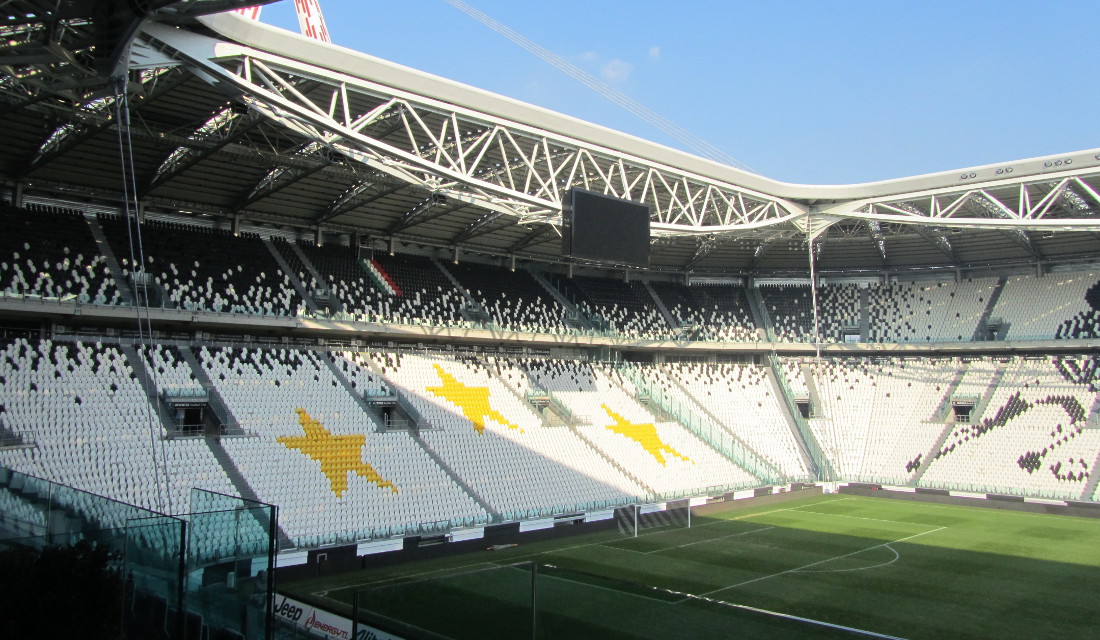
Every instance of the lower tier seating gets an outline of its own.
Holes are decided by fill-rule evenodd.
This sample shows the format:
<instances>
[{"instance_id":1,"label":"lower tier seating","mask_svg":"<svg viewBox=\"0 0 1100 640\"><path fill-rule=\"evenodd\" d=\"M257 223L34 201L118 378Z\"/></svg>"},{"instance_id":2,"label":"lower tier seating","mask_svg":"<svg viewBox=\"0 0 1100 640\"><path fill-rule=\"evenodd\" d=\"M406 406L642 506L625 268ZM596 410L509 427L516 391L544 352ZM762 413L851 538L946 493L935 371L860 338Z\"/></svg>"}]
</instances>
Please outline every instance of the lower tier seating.
<instances>
[{"instance_id":1,"label":"lower tier seating","mask_svg":"<svg viewBox=\"0 0 1100 640\"><path fill-rule=\"evenodd\" d=\"M9 337L0 341L0 431L29 433L33 445L0 449L0 465L156 511L179 513L188 508L192 486L224 494L250 496L279 505L284 544L301 547L423 533L755 486L762 481L709 445L670 410L655 404L649 390L662 390L790 478L808 477L816 463L832 479L1081 499L1094 499L1093 468L1100 456L1094 357L1066 356L996 360L939 358L778 361L783 374L814 405L805 424L827 459L814 461L778 390L768 365L672 363L620 366L577 359L376 350L332 351L315 347L184 346L164 344L135 349L107 339L77 341ZM219 439L181 436L165 428L134 367L152 372L159 389L197 389L206 384L246 435ZM398 402L419 424L418 431L383 425L372 400ZM33 515L13 502L10 528L37 526ZM964 400L973 410L966 414L951 411Z\"/></svg>"}]
</instances>

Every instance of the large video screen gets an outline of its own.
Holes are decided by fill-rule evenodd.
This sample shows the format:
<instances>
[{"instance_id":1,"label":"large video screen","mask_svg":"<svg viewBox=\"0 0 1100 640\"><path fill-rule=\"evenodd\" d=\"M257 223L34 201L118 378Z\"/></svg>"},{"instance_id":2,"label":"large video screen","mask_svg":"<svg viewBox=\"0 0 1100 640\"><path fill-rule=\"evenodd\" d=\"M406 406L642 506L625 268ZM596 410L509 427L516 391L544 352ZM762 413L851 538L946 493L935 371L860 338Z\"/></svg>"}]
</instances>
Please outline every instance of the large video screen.
<instances>
[{"instance_id":1,"label":"large video screen","mask_svg":"<svg viewBox=\"0 0 1100 640\"><path fill-rule=\"evenodd\" d=\"M650 249L650 205L617 198L590 191L574 188L570 194L563 212L562 253L571 257L615 264L644 267L649 265Z\"/></svg>"}]
</instances>

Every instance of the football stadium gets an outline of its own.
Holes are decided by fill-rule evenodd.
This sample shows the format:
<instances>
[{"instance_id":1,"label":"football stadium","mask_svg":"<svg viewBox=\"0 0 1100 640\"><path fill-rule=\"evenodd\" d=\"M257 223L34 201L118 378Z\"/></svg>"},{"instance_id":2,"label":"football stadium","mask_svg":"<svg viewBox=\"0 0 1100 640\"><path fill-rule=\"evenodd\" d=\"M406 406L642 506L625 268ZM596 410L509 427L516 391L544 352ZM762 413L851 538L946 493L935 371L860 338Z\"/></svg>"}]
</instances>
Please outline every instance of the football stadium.
<instances>
[{"instance_id":1,"label":"football stadium","mask_svg":"<svg viewBox=\"0 0 1100 640\"><path fill-rule=\"evenodd\" d=\"M262 24L254 0L13 0L4 3L0 70L0 522L4 636L213 640L288 638L1079 638L1097 635L1092 616L1100 564L1100 148L861 184L820 186L787 183L332 44L315 0L296 0L301 34Z\"/></svg>"}]
</instances>

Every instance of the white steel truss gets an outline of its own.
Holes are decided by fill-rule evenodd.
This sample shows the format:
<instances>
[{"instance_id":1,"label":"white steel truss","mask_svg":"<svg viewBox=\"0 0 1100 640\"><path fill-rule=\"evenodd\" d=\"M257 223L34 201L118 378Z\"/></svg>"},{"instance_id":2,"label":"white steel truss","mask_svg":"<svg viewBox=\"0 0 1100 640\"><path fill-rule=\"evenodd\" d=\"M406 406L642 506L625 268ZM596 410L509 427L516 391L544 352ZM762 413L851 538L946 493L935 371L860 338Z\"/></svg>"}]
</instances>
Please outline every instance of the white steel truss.
<instances>
[{"instance_id":1,"label":"white steel truss","mask_svg":"<svg viewBox=\"0 0 1100 640\"><path fill-rule=\"evenodd\" d=\"M573 186L652 205L654 235L742 230L784 223L803 215L803 208L778 198L528 126L343 74L263 51L235 46L233 55L214 59L198 54L202 37L182 31L151 28L149 39L160 51L176 58L259 113L306 138L426 191L516 217L520 223L560 223L563 198ZM298 88L307 77L314 88L307 93Z\"/></svg>"},{"instance_id":2,"label":"white steel truss","mask_svg":"<svg viewBox=\"0 0 1100 640\"><path fill-rule=\"evenodd\" d=\"M291 57L156 24L146 27L141 48L178 62L252 111L302 137L303 148L330 151L362 163L387 180L440 196L456 208L472 205L493 212L482 219L513 218L517 223L560 225L564 198L573 186L652 205L653 237L703 235L710 237L767 233L818 235L841 222L878 223L871 235L884 236L886 224L987 229L1100 231L1100 167L1089 158L1086 166L1071 167L1069 160L1049 163L1040 175L998 168L996 174L964 173L957 185L915 191L903 184L891 195L859 199L838 196L847 188L822 187L820 197L808 193L788 199L582 140L559 131L552 131L327 68ZM159 171L168 175L196 152L183 150L167 159ZM323 223L341 214L341 207L328 210L315 222ZM226 128L233 120L213 119L204 128Z\"/></svg>"},{"instance_id":3,"label":"white steel truss","mask_svg":"<svg viewBox=\"0 0 1100 640\"><path fill-rule=\"evenodd\" d=\"M826 209L827 214L844 217L901 223L994 229L1100 231L1100 169L1090 167L1046 176L1002 180L958 188L946 188L847 203Z\"/></svg>"}]
</instances>

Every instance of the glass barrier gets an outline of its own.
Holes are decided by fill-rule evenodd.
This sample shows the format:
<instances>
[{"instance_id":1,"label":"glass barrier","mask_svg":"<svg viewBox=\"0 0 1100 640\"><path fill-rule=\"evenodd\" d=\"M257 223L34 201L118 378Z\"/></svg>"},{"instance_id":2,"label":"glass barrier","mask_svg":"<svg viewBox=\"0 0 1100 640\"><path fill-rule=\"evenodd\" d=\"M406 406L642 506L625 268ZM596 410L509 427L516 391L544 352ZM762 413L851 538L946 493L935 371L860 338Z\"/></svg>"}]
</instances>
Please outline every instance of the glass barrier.
<instances>
[{"instance_id":1,"label":"glass barrier","mask_svg":"<svg viewBox=\"0 0 1100 640\"><path fill-rule=\"evenodd\" d=\"M0 553L8 558L57 556L60 575L51 578L50 588L56 601L66 601L65 587L83 591L70 596L81 601L89 600L88 587L82 582L86 558L107 559L107 564L96 565L95 600L122 603L96 612L92 618L114 637L161 639L216 637L264 640L272 636L271 614L277 512L275 506L196 489L192 493L192 514L170 516L0 467Z\"/></svg>"},{"instance_id":2,"label":"glass barrier","mask_svg":"<svg viewBox=\"0 0 1100 640\"><path fill-rule=\"evenodd\" d=\"M495 639L599 637L636 638L780 637L789 638L835 638L866 637L863 632L722 602L553 565L526 562L457 572L422 579L379 584L347 594L335 595L351 601L353 632L368 628L401 637L491 640Z\"/></svg>"}]
</instances>

